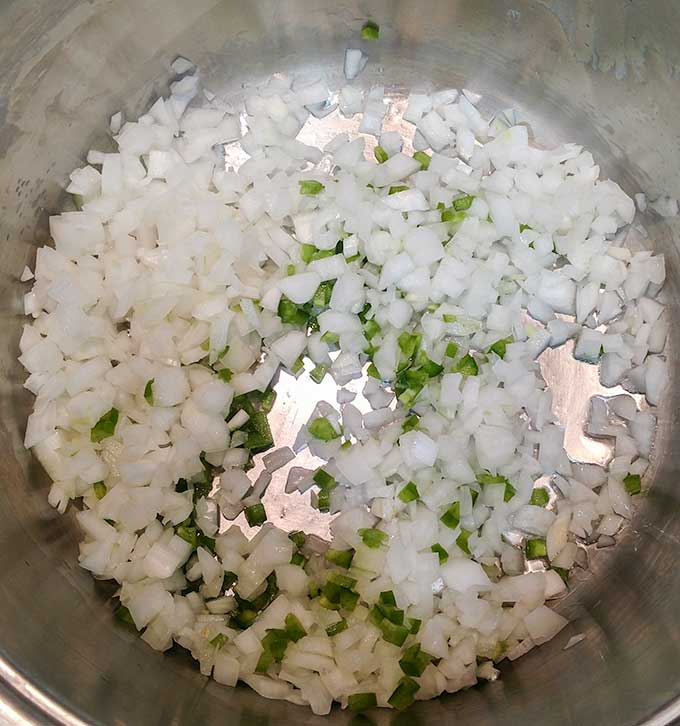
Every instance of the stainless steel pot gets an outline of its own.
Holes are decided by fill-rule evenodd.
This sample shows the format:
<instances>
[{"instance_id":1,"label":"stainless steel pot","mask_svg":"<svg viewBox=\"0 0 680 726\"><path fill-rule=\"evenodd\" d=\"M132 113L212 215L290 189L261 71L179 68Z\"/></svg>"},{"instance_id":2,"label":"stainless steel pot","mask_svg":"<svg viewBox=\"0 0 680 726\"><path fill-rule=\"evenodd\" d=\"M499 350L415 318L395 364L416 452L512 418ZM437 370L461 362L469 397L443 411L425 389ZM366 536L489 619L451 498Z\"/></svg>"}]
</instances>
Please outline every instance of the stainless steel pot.
<instances>
[{"instance_id":1,"label":"stainless steel pot","mask_svg":"<svg viewBox=\"0 0 680 726\"><path fill-rule=\"evenodd\" d=\"M137 0L0 0L0 308L2 315L0 426L0 601L0 722L51 724L321 724L323 720L291 704L263 700L246 688L228 689L202 678L182 653L158 654L112 620L108 589L76 566L77 534L71 516L59 517L46 503L47 478L21 444L31 400L21 387L24 375L16 360L21 325L22 267L33 262L36 246L45 242L47 214L60 208L66 177L92 146L105 147L108 116L121 108L133 116L167 86L169 62L180 53L199 63L209 88L231 94L277 70L323 69L339 83L343 50L369 14L381 23L381 41L373 45L364 83L382 82L393 91L428 82L441 86L464 86L484 94L487 111L514 105L529 116L541 140L575 140L593 150L604 171L631 192L680 194L680 46L680 4L671 0L428 0L403 0ZM370 717L376 723L542 724L661 725L680 717L680 529L678 388L672 384L660 416L651 488L618 548L591 554L591 576L580 575L563 607L575 621L570 632L587 634L586 640L568 652L559 638L503 669L502 681L419 705L403 716L385 712ZM650 234L649 245L666 254L669 277L665 292L674 320L680 294L679 223L652 215L642 219ZM350 715L336 710L325 722L350 723ZM675 323L667 352L673 357L680 335Z\"/></svg>"}]
</instances>

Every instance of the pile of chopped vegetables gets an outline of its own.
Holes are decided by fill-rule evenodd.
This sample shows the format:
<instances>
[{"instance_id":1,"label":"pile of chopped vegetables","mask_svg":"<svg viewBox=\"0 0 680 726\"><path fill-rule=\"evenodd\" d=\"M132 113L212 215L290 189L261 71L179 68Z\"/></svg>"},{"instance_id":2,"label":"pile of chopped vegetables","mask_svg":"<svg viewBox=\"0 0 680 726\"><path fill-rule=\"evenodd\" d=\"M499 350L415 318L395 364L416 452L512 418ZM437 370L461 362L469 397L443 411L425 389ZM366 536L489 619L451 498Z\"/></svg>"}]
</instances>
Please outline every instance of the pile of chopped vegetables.
<instances>
[{"instance_id":1,"label":"pile of chopped vegetables","mask_svg":"<svg viewBox=\"0 0 680 726\"><path fill-rule=\"evenodd\" d=\"M629 394L593 398L585 432L612 443L608 467L571 461L537 359L545 349L573 341L575 358L599 366L600 381L659 403L665 384L666 316L655 298L664 280L664 257L627 248L622 241L635 204L614 181L602 180L592 155L575 144L540 150L530 143L529 129L507 112L485 119L476 94L449 89L410 95L404 118L415 128L406 148L399 133L381 129L388 105L383 89L348 85L333 96L322 78L276 76L246 97L243 115L200 86L194 67L180 58L171 92L135 122L111 119L117 153L92 152L67 186L79 208L50 218L52 245L39 248L24 311L34 319L23 330L20 360L29 373L26 388L37 396L24 439L53 480L48 500L61 512L80 499L80 564L98 578L119 582L117 615L160 652L177 643L192 652L204 674L233 687L240 679L264 696L308 705L318 714L328 713L334 700L355 712L380 705L397 709L498 676L498 665L552 639L568 622L545 603L560 596L585 544L608 545L632 512L631 498L640 493L653 441L656 417ZM314 506L333 515L331 542L272 526L261 500L273 473L306 447L326 463L307 477L292 473L289 490L312 491ZM320 382L330 376L338 385L338 404L319 402L293 448L275 448L269 421L279 369ZM357 136L339 135L322 150L296 139L310 115L362 114ZM344 65L348 80L359 74L367 59L362 50L348 50ZM370 410L361 412L346 384L362 377ZM224 164L224 149L236 145L249 157L237 170ZM230 521L242 514L257 532L250 540ZM249 473L254 457L263 453L264 469L256 479ZM364 40L378 38L378 25L365 25Z\"/></svg>"}]
</instances>

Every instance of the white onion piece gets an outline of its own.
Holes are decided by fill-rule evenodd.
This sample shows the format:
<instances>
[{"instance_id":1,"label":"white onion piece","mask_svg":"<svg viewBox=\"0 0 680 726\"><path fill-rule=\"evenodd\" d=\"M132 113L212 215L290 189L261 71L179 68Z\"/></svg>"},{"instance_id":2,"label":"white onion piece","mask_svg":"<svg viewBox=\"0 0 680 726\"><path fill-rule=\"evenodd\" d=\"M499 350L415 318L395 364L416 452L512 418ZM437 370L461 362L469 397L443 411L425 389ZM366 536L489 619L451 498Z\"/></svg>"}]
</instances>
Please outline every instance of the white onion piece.
<instances>
[{"instance_id":1,"label":"white onion piece","mask_svg":"<svg viewBox=\"0 0 680 726\"><path fill-rule=\"evenodd\" d=\"M348 49L345 51L344 66L344 74L347 80L353 80L359 75L364 68L368 59L360 49Z\"/></svg>"}]
</instances>

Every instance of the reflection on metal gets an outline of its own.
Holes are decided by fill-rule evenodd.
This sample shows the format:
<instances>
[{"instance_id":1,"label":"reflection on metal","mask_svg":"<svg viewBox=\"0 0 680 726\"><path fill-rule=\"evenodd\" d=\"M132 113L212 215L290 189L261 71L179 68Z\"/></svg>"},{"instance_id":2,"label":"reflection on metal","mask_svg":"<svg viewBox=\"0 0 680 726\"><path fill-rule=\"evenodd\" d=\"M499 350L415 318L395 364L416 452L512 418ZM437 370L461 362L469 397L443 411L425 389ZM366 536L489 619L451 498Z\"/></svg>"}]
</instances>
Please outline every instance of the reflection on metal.
<instances>
[{"instance_id":1,"label":"reflection on metal","mask_svg":"<svg viewBox=\"0 0 680 726\"><path fill-rule=\"evenodd\" d=\"M584 433L583 428L587 417L590 398L594 395L604 393L611 396L611 389L604 389L599 383L598 366L580 362L573 358L573 341L558 348L545 350L540 359L541 371L553 395L553 411L559 421L565 428L565 448L572 460L602 464L606 464L612 455L609 443L589 437Z\"/></svg>"},{"instance_id":2,"label":"reflection on metal","mask_svg":"<svg viewBox=\"0 0 680 726\"><path fill-rule=\"evenodd\" d=\"M336 399L338 387L328 374L319 385L309 377L307 369L298 379L283 371L276 386L277 398L269 419L276 448L287 446L295 450L294 443L302 426L307 422L318 402L325 401L339 409ZM269 520L286 531L303 530L307 533L315 534L325 539L330 539L329 525L334 516L320 512L311 505L311 492L287 494L285 488L288 473L292 467L316 468L322 465L324 460L314 457L305 446L290 463L273 473L271 482L262 500L265 506ZM357 394L353 404L363 412L370 410L368 402L361 393L366 381L366 375L359 379L350 382L344 388ZM244 515L240 515L235 521L249 537L257 531L247 526ZM255 467L250 473L253 480L262 469L262 456L255 456ZM222 529L226 528L223 521Z\"/></svg>"},{"instance_id":3,"label":"reflection on metal","mask_svg":"<svg viewBox=\"0 0 680 726\"><path fill-rule=\"evenodd\" d=\"M553 411L559 421L565 428L565 449L572 460L603 465L608 463L612 454L611 440L595 439L584 434L584 425L587 419L590 399L594 396L613 396L627 392L620 386L606 388L600 384L598 366L576 360L573 356L573 340L558 348L546 350L539 359L542 373L553 395ZM640 407L643 396L633 395Z\"/></svg>"}]
</instances>

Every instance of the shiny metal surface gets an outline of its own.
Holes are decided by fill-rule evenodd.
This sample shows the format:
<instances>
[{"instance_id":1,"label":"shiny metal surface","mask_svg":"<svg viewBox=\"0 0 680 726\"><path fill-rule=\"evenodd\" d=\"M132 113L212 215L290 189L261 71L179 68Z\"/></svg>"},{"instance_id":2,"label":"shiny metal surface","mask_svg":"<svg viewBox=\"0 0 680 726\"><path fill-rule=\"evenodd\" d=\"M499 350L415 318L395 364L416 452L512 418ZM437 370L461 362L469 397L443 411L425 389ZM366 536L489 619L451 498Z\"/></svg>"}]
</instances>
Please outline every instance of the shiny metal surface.
<instances>
[{"instance_id":1,"label":"shiny metal surface","mask_svg":"<svg viewBox=\"0 0 680 726\"><path fill-rule=\"evenodd\" d=\"M60 517L46 505L47 477L21 446L30 397L22 389L23 374L15 359L21 327L21 272L46 238L46 215L60 207L64 181L88 148L110 144L104 133L109 115L122 108L132 116L167 85L169 62L180 53L200 64L207 86L229 97L278 70L324 69L332 85L340 81L342 53L369 14L381 24L381 41L369 47L371 59L362 83L383 83L397 96L411 85L465 86L483 94L486 112L514 106L532 122L539 144L572 139L590 148L605 172L630 192L680 194L680 45L680 5L672 0L461 0L405 2L401 0L223 0L146 0L142 2L99 0L0 0L0 312L1 316L0 487L0 723L121 724L321 724L323 720L294 705L264 701L246 688L228 689L202 678L182 652L159 655L111 619L110 586L95 582L76 566L77 534L71 516ZM560 608L575 621L562 636L504 668L501 682L415 706L405 717L386 712L370 716L375 724L513 724L627 726L669 724L680 717L680 523L678 386L672 384L662 409L649 491L618 548L590 553L591 574L581 573ZM573 446L586 446L575 427L594 375L561 359L546 362L546 375L555 381L559 409L569 420ZM666 254L669 277L665 293L674 322L680 297L679 223L646 214L647 244ZM584 632L587 638L571 651L562 650L567 637ZM675 321L667 353L674 358L680 336ZM324 722L349 724L349 714L335 710Z\"/></svg>"}]
</instances>

